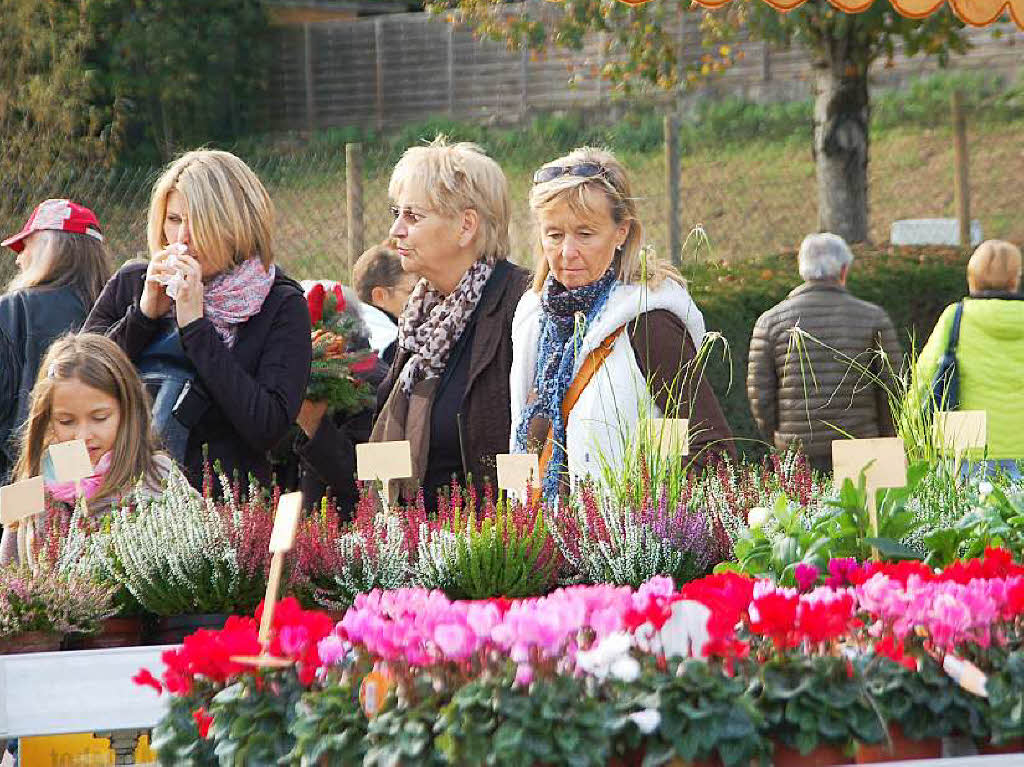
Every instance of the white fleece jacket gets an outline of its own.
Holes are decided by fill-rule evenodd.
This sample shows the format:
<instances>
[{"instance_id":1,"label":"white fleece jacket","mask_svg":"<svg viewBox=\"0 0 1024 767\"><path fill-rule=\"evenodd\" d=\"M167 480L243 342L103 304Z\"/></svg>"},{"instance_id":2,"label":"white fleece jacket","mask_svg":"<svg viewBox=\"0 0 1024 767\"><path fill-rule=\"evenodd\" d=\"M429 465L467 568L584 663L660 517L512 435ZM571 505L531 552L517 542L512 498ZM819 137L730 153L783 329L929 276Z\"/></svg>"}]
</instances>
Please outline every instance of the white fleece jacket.
<instances>
[{"instance_id":1,"label":"white fleece jacket","mask_svg":"<svg viewBox=\"0 0 1024 767\"><path fill-rule=\"evenodd\" d=\"M573 482L588 476L599 477L603 464L615 470L622 462L622 456L633 438L641 412L657 418L662 415L652 399L635 357L628 333L621 333L613 345L610 354L581 395L568 418L566 440L569 471ZM626 285L616 282L607 302L584 335L573 373L575 378L588 356L615 330L645 313L656 310L669 310L684 323L696 348L700 348L705 332L703 316L684 286L673 280L666 280L654 290L644 285ZM515 437L527 399L534 387L542 313L540 295L531 289L519 301L512 325L513 359L510 377L512 420L511 450L515 451Z\"/></svg>"}]
</instances>

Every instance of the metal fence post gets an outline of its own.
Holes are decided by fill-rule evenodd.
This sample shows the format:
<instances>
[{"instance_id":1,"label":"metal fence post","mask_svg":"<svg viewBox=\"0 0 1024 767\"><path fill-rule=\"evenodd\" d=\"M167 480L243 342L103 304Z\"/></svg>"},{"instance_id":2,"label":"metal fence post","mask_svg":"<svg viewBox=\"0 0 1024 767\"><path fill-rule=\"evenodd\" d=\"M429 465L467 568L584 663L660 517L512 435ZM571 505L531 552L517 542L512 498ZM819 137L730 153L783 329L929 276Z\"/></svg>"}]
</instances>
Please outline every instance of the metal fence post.
<instances>
[{"instance_id":1,"label":"metal fence post","mask_svg":"<svg viewBox=\"0 0 1024 767\"><path fill-rule=\"evenodd\" d=\"M363 251L364 239L363 198L363 173L362 150L361 143L347 143L345 148L346 166L347 233L348 241L348 276L350 280L354 264Z\"/></svg>"},{"instance_id":2,"label":"metal fence post","mask_svg":"<svg viewBox=\"0 0 1024 767\"><path fill-rule=\"evenodd\" d=\"M316 126L314 90L313 58L311 25L307 21L303 26L303 34L305 109L306 125L308 134L311 138Z\"/></svg>"},{"instance_id":3,"label":"metal fence post","mask_svg":"<svg viewBox=\"0 0 1024 767\"><path fill-rule=\"evenodd\" d=\"M969 175L969 154L968 150L965 111L963 105L963 93L955 89L951 98L954 141L954 195L959 228L960 247L967 248L971 243L970 196Z\"/></svg>"},{"instance_id":4,"label":"metal fence post","mask_svg":"<svg viewBox=\"0 0 1024 767\"><path fill-rule=\"evenodd\" d=\"M680 163L677 124L674 115L669 114L664 117L664 134L666 177L666 212L668 235L668 246L671 263L677 267L681 265L680 203Z\"/></svg>"}]
</instances>

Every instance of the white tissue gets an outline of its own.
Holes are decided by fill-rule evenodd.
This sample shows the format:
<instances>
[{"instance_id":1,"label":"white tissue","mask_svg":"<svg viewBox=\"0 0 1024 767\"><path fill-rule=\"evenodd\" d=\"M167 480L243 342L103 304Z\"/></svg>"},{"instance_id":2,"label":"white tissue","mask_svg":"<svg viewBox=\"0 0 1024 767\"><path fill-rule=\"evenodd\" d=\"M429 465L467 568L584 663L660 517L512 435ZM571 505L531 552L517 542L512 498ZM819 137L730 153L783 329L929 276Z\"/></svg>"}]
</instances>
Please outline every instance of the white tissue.
<instances>
[{"instance_id":1,"label":"white tissue","mask_svg":"<svg viewBox=\"0 0 1024 767\"><path fill-rule=\"evenodd\" d=\"M165 286L165 291L168 297L175 301L183 283L183 276L180 271L176 271L170 275L160 275L156 278L159 283ZM168 247L169 254L164 263L168 267L174 268L178 266L178 261L177 254L187 252L187 246L182 243L174 243Z\"/></svg>"}]
</instances>

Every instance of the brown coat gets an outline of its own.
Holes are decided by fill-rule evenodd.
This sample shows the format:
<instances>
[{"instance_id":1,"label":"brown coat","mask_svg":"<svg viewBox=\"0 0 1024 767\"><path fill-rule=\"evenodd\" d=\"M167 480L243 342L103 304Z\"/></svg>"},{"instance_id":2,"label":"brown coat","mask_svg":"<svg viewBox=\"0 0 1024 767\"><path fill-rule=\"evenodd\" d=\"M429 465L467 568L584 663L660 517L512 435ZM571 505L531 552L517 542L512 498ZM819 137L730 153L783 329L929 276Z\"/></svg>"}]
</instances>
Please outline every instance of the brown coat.
<instances>
[{"instance_id":1,"label":"brown coat","mask_svg":"<svg viewBox=\"0 0 1024 767\"><path fill-rule=\"evenodd\" d=\"M891 384L891 371L900 371L903 355L892 321L881 307L858 299L837 283L807 282L791 292L787 299L764 313L756 323L750 344L747 390L753 416L764 436L781 450L799 439L813 464L820 469L831 468L831 442L846 435L861 438L895 435L885 386ZM789 332L797 326L810 338ZM877 353L880 348L888 358L888 363Z\"/></svg>"},{"instance_id":2,"label":"brown coat","mask_svg":"<svg viewBox=\"0 0 1024 767\"><path fill-rule=\"evenodd\" d=\"M512 362L511 326L517 304L530 285L531 274L510 262L502 283L487 291L476 310L475 329L469 349L469 366L461 410L466 467L477 482L496 478L496 455L508 453L511 427L511 399L509 378ZM378 390L378 412L382 409L395 386L397 378L412 353L399 346L390 369ZM371 440L387 438L387 429L379 417ZM436 384L437 378L418 384Z\"/></svg>"}]
</instances>

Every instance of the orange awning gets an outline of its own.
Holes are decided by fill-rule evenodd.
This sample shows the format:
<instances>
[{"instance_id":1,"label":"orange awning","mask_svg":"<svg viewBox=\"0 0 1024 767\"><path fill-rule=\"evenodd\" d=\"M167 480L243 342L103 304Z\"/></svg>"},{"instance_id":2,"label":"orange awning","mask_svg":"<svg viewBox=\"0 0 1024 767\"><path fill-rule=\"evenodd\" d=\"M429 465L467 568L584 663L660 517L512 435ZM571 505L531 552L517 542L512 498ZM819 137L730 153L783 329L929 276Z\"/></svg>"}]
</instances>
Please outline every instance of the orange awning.
<instances>
[{"instance_id":1,"label":"orange awning","mask_svg":"<svg viewBox=\"0 0 1024 767\"><path fill-rule=\"evenodd\" d=\"M957 17L967 24L979 27L990 25L1000 20L1004 13L1008 13L1019 28L1024 29L1024 0L948 0L949 4ZM857 13L865 11L875 2L890 2L901 15L912 18L923 18L937 11L947 0L828 0L834 7L847 13ZM807 0L762 0L782 12L793 10ZM722 7L731 0L694 0L706 8ZM639 4L647 0L622 0L631 4Z\"/></svg>"}]
</instances>

